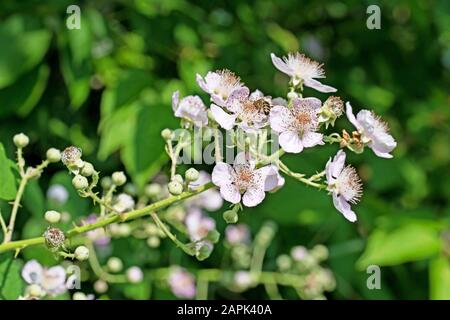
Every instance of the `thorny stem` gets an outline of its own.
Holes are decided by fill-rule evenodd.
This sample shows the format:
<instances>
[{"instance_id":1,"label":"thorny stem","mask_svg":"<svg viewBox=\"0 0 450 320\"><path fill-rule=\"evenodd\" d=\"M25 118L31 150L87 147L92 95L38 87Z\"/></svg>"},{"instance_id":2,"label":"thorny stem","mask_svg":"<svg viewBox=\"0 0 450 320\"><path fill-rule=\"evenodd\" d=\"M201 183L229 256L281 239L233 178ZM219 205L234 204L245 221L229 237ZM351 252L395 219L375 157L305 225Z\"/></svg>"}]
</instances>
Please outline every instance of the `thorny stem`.
<instances>
[{"instance_id":1,"label":"thorny stem","mask_svg":"<svg viewBox=\"0 0 450 320\"><path fill-rule=\"evenodd\" d=\"M309 178L305 178L305 175L299 173L293 172L280 160L277 161L278 166L281 171L289 176L290 176L301 182L318 189L325 189L328 187L324 184L313 182L323 175L322 173L318 174L315 175Z\"/></svg>"},{"instance_id":2,"label":"thorny stem","mask_svg":"<svg viewBox=\"0 0 450 320\"><path fill-rule=\"evenodd\" d=\"M2 214L1 213L1 209L0 211L0 222L2 230L4 234L4 236L7 232L7 227L4 219L3 218Z\"/></svg>"},{"instance_id":3,"label":"thorny stem","mask_svg":"<svg viewBox=\"0 0 450 320\"><path fill-rule=\"evenodd\" d=\"M166 207L172 204L199 194L213 187L213 183L208 183L193 190L186 191L179 195L170 197L151 204L145 207L124 213L120 215L112 213L103 218L98 220L93 223L73 228L66 233L66 238L69 239L77 235L85 233L89 231L104 227L113 223L119 222L123 222L136 219L144 216L150 213ZM37 237L24 240L8 242L0 245L0 253L11 250L20 250L33 245L43 244L45 241L44 237Z\"/></svg>"},{"instance_id":4,"label":"thorny stem","mask_svg":"<svg viewBox=\"0 0 450 320\"><path fill-rule=\"evenodd\" d=\"M28 181L28 179L25 174L21 179L20 183L19 188L17 192L16 197L14 201L13 206L11 213L9 224L6 231L3 243L7 243L11 241L13 232L14 230L15 222L18 211L20 204L21 199L23 195L26 185Z\"/></svg>"}]
</instances>

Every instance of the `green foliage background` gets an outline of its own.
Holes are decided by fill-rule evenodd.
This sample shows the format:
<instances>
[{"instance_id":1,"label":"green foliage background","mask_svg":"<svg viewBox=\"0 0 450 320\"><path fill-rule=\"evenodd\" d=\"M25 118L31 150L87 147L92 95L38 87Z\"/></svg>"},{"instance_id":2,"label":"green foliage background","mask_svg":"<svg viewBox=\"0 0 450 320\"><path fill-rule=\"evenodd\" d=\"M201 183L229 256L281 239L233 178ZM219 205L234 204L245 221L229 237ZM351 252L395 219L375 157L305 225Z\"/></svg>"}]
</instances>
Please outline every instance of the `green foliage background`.
<instances>
[{"instance_id":1,"label":"green foliage background","mask_svg":"<svg viewBox=\"0 0 450 320\"><path fill-rule=\"evenodd\" d=\"M177 126L170 107L171 93L178 88L182 94L203 94L195 82L195 74L218 68L228 68L239 74L247 85L274 96L286 94L287 78L272 67L269 54L299 50L324 63L327 74L326 83L338 88L338 94L357 108L371 108L387 120L398 143L393 160L379 159L370 152L348 156L364 180L365 194L356 209L360 221L356 224L349 223L333 208L329 196L288 179L285 188L267 198L263 205L244 212L243 220L256 229L264 220L271 219L279 224L279 232L268 253L268 260L293 245L323 243L330 247L329 265L337 277L337 288L331 297L342 299L450 299L449 169L450 157L450 2L442 0L396 1L186 1L182 0L78 1L82 15L81 30L67 30L66 25L66 9L73 1L23 1L3 0L0 11L0 138L9 158L13 157L12 135L21 131L30 135L31 143L26 155L31 163L37 163L48 147L81 146L86 159L106 174L123 167L140 189L166 161L160 129ZM192 262L168 245L159 250L147 249L142 242L124 240L115 246L115 253L124 257L128 264L156 266L175 260L194 266L213 266L219 259L220 251L203 263ZM17 238L33 235L42 231L42 214L48 206L44 196L51 176L47 176L28 187L23 210L19 218ZM300 171L312 173L321 168L335 151L336 146L325 146L288 158L288 164ZM367 290L365 267L371 264L382 265L382 290ZM378 3L382 13L381 30L366 29L366 7ZM3 187L7 173L0 172L0 190L3 212L10 212L6 202L14 191ZM70 209L75 216L87 215L88 203L71 196ZM125 288L112 293L113 297L145 297L145 289L136 292ZM68 184L68 176L53 167L53 180ZM42 257L38 250L25 250L25 258ZM245 296L265 298L264 292L255 289ZM0 167L11 165L0 148ZM343 120L336 125L339 130L345 127ZM0 259L0 272L7 262ZM305 95L317 94L309 89ZM221 213L213 217L221 221Z\"/></svg>"}]
</instances>

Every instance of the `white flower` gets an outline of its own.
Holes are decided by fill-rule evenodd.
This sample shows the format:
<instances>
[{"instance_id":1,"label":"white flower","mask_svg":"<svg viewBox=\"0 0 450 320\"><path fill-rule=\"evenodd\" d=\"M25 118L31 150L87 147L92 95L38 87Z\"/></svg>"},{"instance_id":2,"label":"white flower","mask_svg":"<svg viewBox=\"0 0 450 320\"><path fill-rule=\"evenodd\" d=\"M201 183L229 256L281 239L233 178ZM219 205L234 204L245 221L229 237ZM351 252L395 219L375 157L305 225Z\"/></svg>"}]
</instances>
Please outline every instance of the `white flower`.
<instances>
[{"instance_id":1,"label":"white flower","mask_svg":"<svg viewBox=\"0 0 450 320\"><path fill-rule=\"evenodd\" d=\"M191 299L195 297L196 292L195 279L193 275L182 268L176 267L171 272L168 279L169 285L172 291L177 297Z\"/></svg>"},{"instance_id":2,"label":"white flower","mask_svg":"<svg viewBox=\"0 0 450 320\"><path fill-rule=\"evenodd\" d=\"M384 158L390 158L394 157L389 153L398 145L394 139L388 132L389 130L387 124L371 111L367 110L363 110L359 111L356 117L354 116L351 105L348 101L346 104L346 113L349 120L357 129L361 135L361 141L369 146L377 156Z\"/></svg>"},{"instance_id":3,"label":"white flower","mask_svg":"<svg viewBox=\"0 0 450 320\"><path fill-rule=\"evenodd\" d=\"M280 58L271 52L271 58L274 65L277 69L291 77L295 86L302 82L304 85L325 93L338 91L336 89L330 86L325 85L314 79L319 78L325 78L325 73L322 67L322 64L310 59L304 55L297 52L295 53L289 53L287 57Z\"/></svg>"},{"instance_id":4,"label":"white flower","mask_svg":"<svg viewBox=\"0 0 450 320\"><path fill-rule=\"evenodd\" d=\"M319 128L318 115L321 105L320 99L312 98L296 98L292 100L293 105L290 109L283 106L275 106L270 113L270 125L273 130L279 133L279 142L281 146L286 152L293 153L299 153L305 148L312 147L316 145L323 145L323 135L316 132Z\"/></svg>"},{"instance_id":5,"label":"white flower","mask_svg":"<svg viewBox=\"0 0 450 320\"><path fill-rule=\"evenodd\" d=\"M235 225L229 225L225 230L225 237L228 243L233 244L237 244L248 243L250 240L250 231L247 225L243 224L239 224Z\"/></svg>"},{"instance_id":6,"label":"white flower","mask_svg":"<svg viewBox=\"0 0 450 320\"><path fill-rule=\"evenodd\" d=\"M196 96L188 96L183 98L179 101L179 92L175 91L172 96L172 106L175 116L180 118L184 118L189 120L193 122L199 126L206 126L208 123L207 109L200 97Z\"/></svg>"},{"instance_id":7,"label":"white flower","mask_svg":"<svg viewBox=\"0 0 450 320\"><path fill-rule=\"evenodd\" d=\"M272 185L266 185L266 178L272 169L269 165L258 169L255 168L255 161L243 152L237 154L233 167L223 162L217 163L213 170L212 177L212 181L216 186L220 187L220 193L225 200L235 204L240 202L242 197L244 206L252 207L257 205L262 202L265 197L265 190L270 190L276 187Z\"/></svg>"},{"instance_id":8,"label":"white flower","mask_svg":"<svg viewBox=\"0 0 450 320\"><path fill-rule=\"evenodd\" d=\"M267 174L265 182L265 191L270 192L274 192L281 188L285 184L285 180L284 177L279 174L278 168L274 165L269 165L269 167L267 170Z\"/></svg>"},{"instance_id":9,"label":"white flower","mask_svg":"<svg viewBox=\"0 0 450 320\"><path fill-rule=\"evenodd\" d=\"M191 241L198 241L205 238L211 230L215 229L215 220L203 214L199 208L192 208L188 209L188 213L186 217L185 222L189 236L190 236Z\"/></svg>"},{"instance_id":10,"label":"white flower","mask_svg":"<svg viewBox=\"0 0 450 320\"><path fill-rule=\"evenodd\" d=\"M129 195L124 193L120 193L115 200L115 203L112 208L116 211L120 213L121 213L132 210L135 204L134 199Z\"/></svg>"},{"instance_id":11,"label":"white flower","mask_svg":"<svg viewBox=\"0 0 450 320\"><path fill-rule=\"evenodd\" d=\"M351 209L350 203L357 203L362 195L362 185L354 167L349 166L345 166L346 153L340 149L333 159L328 161L326 165L326 175L328 187L327 190L332 193L333 201L335 208L343 214L345 218L352 222L357 220L356 214Z\"/></svg>"},{"instance_id":12,"label":"white flower","mask_svg":"<svg viewBox=\"0 0 450 320\"><path fill-rule=\"evenodd\" d=\"M242 84L239 77L238 77L232 72L228 70L224 69L225 70L218 70L214 72L208 72L204 78L197 73L196 80L201 89L210 94L212 101L216 104L220 106L224 107L228 106L231 101L235 99L241 99L241 97L247 97L249 94L249 89Z\"/></svg>"},{"instance_id":13,"label":"white flower","mask_svg":"<svg viewBox=\"0 0 450 320\"><path fill-rule=\"evenodd\" d=\"M38 285L44 292L47 295L54 296L66 292L67 289L66 284L66 272L64 268L60 266L55 266L48 269L44 267L35 260L31 260L25 264L22 270L22 277L28 284L33 285Z\"/></svg>"},{"instance_id":14,"label":"white flower","mask_svg":"<svg viewBox=\"0 0 450 320\"><path fill-rule=\"evenodd\" d=\"M186 205L205 209L209 211L215 211L221 208L223 204L223 200L218 191L214 189L209 189L193 197L186 200ZM204 171L199 171L199 177L196 181L189 184L189 189L194 189L197 187L205 185L211 181L211 175Z\"/></svg>"},{"instance_id":15,"label":"white flower","mask_svg":"<svg viewBox=\"0 0 450 320\"><path fill-rule=\"evenodd\" d=\"M51 186L50 186L47 192L47 197L49 200L54 202L60 205L64 205L67 201L69 196L69 194L67 190L63 185L59 184L55 184Z\"/></svg>"},{"instance_id":16,"label":"white flower","mask_svg":"<svg viewBox=\"0 0 450 320\"><path fill-rule=\"evenodd\" d=\"M234 99L228 104L226 108L230 113L227 112L220 107L214 104L211 105L211 111L214 118L223 129L230 130L236 124L245 131L248 132L259 129L267 125L269 112L272 105L271 97L266 97L261 91L257 90L248 96L243 96L238 99Z\"/></svg>"}]
</instances>

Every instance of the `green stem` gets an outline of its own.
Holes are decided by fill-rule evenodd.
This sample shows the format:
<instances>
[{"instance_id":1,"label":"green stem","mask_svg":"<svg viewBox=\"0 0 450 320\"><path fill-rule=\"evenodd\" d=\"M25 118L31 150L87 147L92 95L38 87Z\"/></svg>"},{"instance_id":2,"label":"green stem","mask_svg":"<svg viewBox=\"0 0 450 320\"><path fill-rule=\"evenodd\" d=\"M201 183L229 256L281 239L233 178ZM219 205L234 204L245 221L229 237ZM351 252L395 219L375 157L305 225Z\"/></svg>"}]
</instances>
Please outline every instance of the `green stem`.
<instances>
[{"instance_id":1,"label":"green stem","mask_svg":"<svg viewBox=\"0 0 450 320\"><path fill-rule=\"evenodd\" d=\"M1 213L1 209L0 211L0 222L1 226L4 236L6 235L7 231L7 227L4 219L3 218L2 214Z\"/></svg>"},{"instance_id":2,"label":"green stem","mask_svg":"<svg viewBox=\"0 0 450 320\"><path fill-rule=\"evenodd\" d=\"M73 228L67 232L66 237L71 238L77 235L81 234L118 222L122 222L139 218L149 214L151 212L159 210L179 201L189 198L205 191L213 187L212 182L199 187L192 191L186 191L179 195L170 197L154 203L142 208L131 211L120 215L116 214L109 214L104 218L89 224ZM44 243L45 241L44 237L38 237L34 238L6 243L0 245L0 253L11 250L20 249L30 246Z\"/></svg>"},{"instance_id":3,"label":"green stem","mask_svg":"<svg viewBox=\"0 0 450 320\"><path fill-rule=\"evenodd\" d=\"M110 283L127 283L128 281L126 275L114 275L107 272L103 269L98 260L94 247L90 241L87 241L86 244L89 250L89 263L95 275L100 279Z\"/></svg>"},{"instance_id":4,"label":"green stem","mask_svg":"<svg viewBox=\"0 0 450 320\"><path fill-rule=\"evenodd\" d=\"M280 160L278 160L278 166L281 171L289 176L290 176L301 182L318 189L326 189L327 187L326 185L319 183L314 182L311 178L307 179L304 174L293 172Z\"/></svg>"},{"instance_id":5,"label":"green stem","mask_svg":"<svg viewBox=\"0 0 450 320\"><path fill-rule=\"evenodd\" d=\"M9 223L6 234L5 235L4 241L3 241L5 244L11 241L13 232L14 230L15 222L18 211L20 204L21 199L23 195L26 185L28 181L28 177L25 175L23 175L19 185L19 188L14 201Z\"/></svg>"}]
</instances>

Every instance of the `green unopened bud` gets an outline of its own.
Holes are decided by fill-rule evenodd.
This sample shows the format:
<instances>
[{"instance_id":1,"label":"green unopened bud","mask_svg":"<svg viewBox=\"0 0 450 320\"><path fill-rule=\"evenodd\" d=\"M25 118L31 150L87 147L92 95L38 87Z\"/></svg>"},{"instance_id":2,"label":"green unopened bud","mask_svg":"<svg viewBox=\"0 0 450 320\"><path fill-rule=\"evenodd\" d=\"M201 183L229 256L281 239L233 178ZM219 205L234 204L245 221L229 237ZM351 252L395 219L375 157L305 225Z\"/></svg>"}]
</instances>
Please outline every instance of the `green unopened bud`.
<instances>
[{"instance_id":1,"label":"green unopened bud","mask_svg":"<svg viewBox=\"0 0 450 320\"><path fill-rule=\"evenodd\" d=\"M205 244L203 244L198 250L196 254L197 259L200 261L207 259L211 254L212 252L212 246Z\"/></svg>"},{"instance_id":2,"label":"green unopened bud","mask_svg":"<svg viewBox=\"0 0 450 320\"><path fill-rule=\"evenodd\" d=\"M94 289L97 293L101 294L105 293L108 289L108 283L102 280L97 280L94 284Z\"/></svg>"},{"instance_id":3,"label":"green unopened bud","mask_svg":"<svg viewBox=\"0 0 450 320\"><path fill-rule=\"evenodd\" d=\"M44 216L46 221L47 221L50 223L54 224L59 222L61 218L61 214L59 212L52 210L45 212L45 214Z\"/></svg>"},{"instance_id":4,"label":"green unopened bud","mask_svg":"<svg viewBox=\"0 0 450 320\"><path fill-rule=\"evenodd\" d=\"M167 128L161 131L161 135L164 140L169 140L173 139L173 134L172 130L171 130Z\"/></svg>"},{"instance_id":5,"label":"green unopened bud","mask_svg":"<svg viewBox=\"0 0 450 320\"><path fill-rule=\"evenodd\" d=\"M292 261L290 257L288 255L284 254L281 255L276 258L276 263L280 271L286 271L290 269L292 265Z\"/></svg>"},{"instance_id":6,"label":"green unopened bud","mask_svg":"<svg viewBox=\"0 0 450 320\"><path fill-rule=\"evenodd\" d=\"M160 238L155 236L152 236L147 239L147 245L151 248L155 248L159 247L160 243Z\"/></svg>"},{"instance_id":7,"label":"green unopened bud","mask_svg":"<svg viewBox=\"0 0 450 320\"><path fill-rule=\"evenodd\" d=\"M112 180L111 178L107 176L102 178L100 183L101 183L102 188L106 190L110 188L112 184Z\"/></svg>"},{"instance_id":8,"label":"green unopened bud","mask_svg":"<svg viewBox=\"0 0 450 320\"><path fill-rule=\"evenodd\" d=\"M49 162L54 163L59 162L61 159L61 154L60 150L59 150L55 148L49 148L46 153L46 157Z\"/></svg>"},{"instance_id":9,"label":"green unopened bud","mask_svg":"<svg viewBox=\"0 0 450 320\"><path fill-rule=\"evenodd\" d=\"M26 288L26 293L33 298L38 298L42 297L46 294L45 292L40 285L36 284L32 284Z\"/></svg>"},{"instance_id":10,"label":"green unopened bud","mask_svg":"<svg viewBox=\"0 0 450 320\"><path fill-rule=\"evenodd\" d=\"M127 180L127 179L123 171L117 171L119 172L114 172L112 175L112 183L117 186L121 186L125 184Z\"/></svg>"},{"instance_id":11,"label":"green unopened bud","mask_svg":"<svg viewBox=\"0 0 450 320\"><path fill-rule=\"evenodd\" d=\"M161 193L162 189L160 185L156 183L152 183L152 184L147 185L145 189L145 193L147 197L152 198L156 197Z\"/></svg>"},{"instance_id":12,"label":"green unopened bud","mask_svg":"<svg viewBox=\"0 0 450 320\"><path fill-rule=\"evenodd\" d=\"M183 191L183 185L177 181L171 181L168 185L168 190L170 194L175 195L180 195Z\"/></svg>"},{"instance_id":13,"label":"green unopened bud","mask_svg":"<svg viewBox=\"0 0 450 320\"><path fill-rule=\"evenodd\" d=\"M29 140L28 136L23 133L19 133L19 134L14 135L13 140L14 143L17 148L24 148L29 144Z\"/></svg>"},{"instance_id":14,"label":"green unopened bud","mask_svg":"<svg viewBox=\"0 0 450 320\"><path fill-rule=\"evenodd\" d=\"M238 221L238 213L233 210L228 210L223 213L223 218L227 223L232 224L237 223Z\"/></svg>"},{"instance_id":15,"label":"green unopened bud","mask_svg":"<svg viewBox=\"0 0 450 320\"><path fill-rule=\"evenodd\" d=\"M80 175L77 175L72 179L72 183L75 188L75 189L79 190L86 189L89 185L89 183L86 177Z\"/></svg>"},{"instance_id":16,"label":"green unopened bud","mask_svg":"<svg viewBox=\"0 0 450 320\"><path fill-rule=\"evenodd\" d=\"M124 187L124 192L129 195L134 196L138 195L137 194L136 186L135 185L131 183L127 183Z\"/></svg>"},{"instance_id":17,"label":"green unopened bud","mask_svg":"<svg viewBox=\"0 0 450 320\"><path fill-rule=\"evenodd\" d=\"M329 254L328 248L325 246L320 244L313 247L310 252L313 257L319 262L326 260L328 258Z\"/></svg>"},{"instance_id":18,"label":"green unopened bud","mask_svg":"<svg viewBox=\"0 0 450 320\"><path fill-rule=\"evenodd\" d=\"M92 176L93 175L95 171L94 167L91 163L87 162L84 162L84 165L82 169L81 170L80 174L86 177Z\"/></svg>"},{"instance_id":19,"label":"green unopened bud","mask_svg":"<svg viewBox=\"0 0 450 320\"><path fill-rule=\"evenodd\" d=\"M179 174L175 174L173 178L172 177L172 181L176 181L182 184L184 183L183 177Z\"/></svg>"},{"instance_id":20,"label":"green unopened bud","mask_svg":"<svg viewBox=\"0 0 450 320\"><path fill-rule=\"evenodd\" d=\"M122 271L123 267L123 264L120 258L116 257L112 257L108 259L107 264L108 269L112 272L116 273Z\"/></svg>"},{"instance_id":21,"label":"green unopened bud","mask_svg":"<svg viewBox=\"0 0 450 320\"><path fill-rule=\"evenodd\" d=\"M78 246L75 250L74 254L76 259L80 261L84 261L88 259L89 257L89 250L87 247L83 246Z\"/></svg>"},{"instance_id":22,"label":"green unopened bud","mask_svg":"<svg viewBox=\"0 0 450 320\"><path fill-rule=\"evenodd\" d=\"M198 180L199 176L199 172L195 168L191 168L187 170L185 174L185 178L187 182L192 182Z\"/></svg>"},{"instance_id":23,"label":"green unopened bud","mask_svg":"<svg viewBox=\"0 0 450 320\"><path fill-rule=\"evenodd\" d=\"M220 233L216 230L210 230L207 235L206 238L208 240L212 242L213 243L217 243L219 241L220 237Z\"/></svg>"}]
</instances>

